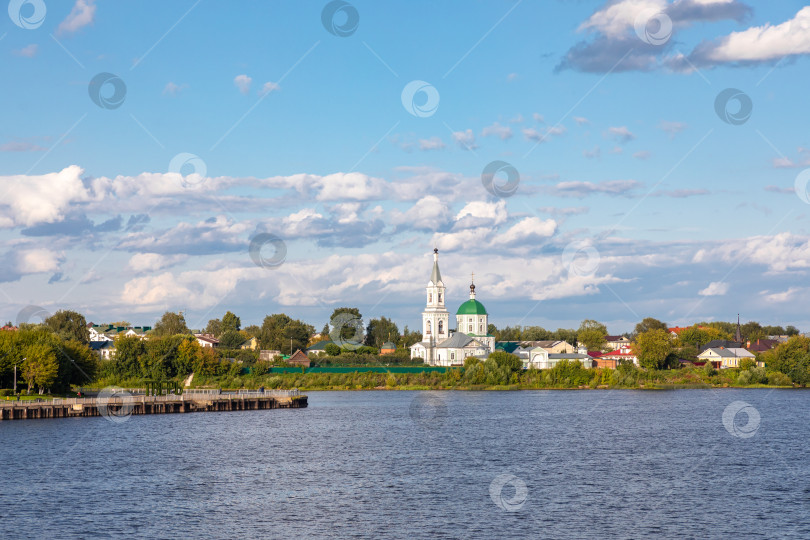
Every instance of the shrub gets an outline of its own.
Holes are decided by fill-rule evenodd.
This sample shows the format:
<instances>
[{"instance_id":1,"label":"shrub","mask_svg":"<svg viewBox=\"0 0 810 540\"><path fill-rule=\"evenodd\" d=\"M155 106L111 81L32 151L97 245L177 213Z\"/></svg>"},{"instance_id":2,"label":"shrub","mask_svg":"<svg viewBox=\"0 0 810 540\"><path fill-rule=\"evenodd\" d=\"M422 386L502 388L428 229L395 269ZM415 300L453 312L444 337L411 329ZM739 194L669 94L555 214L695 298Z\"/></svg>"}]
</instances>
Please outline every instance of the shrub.
<instances>
[{"instance_id":1,"label":"shrub","mask_svg":"<svg viewBox=\"0 0 810 540\"><path fill-rule=\"evenodd\" d=\"M755 367L756 367L756 363L753 359L747 358L745 358L741 360L740 364L740 368L744 371L748 371Z\"/></svg>"},{"instance_id":2,"label":"shrub","mask_svg":"<svg viewBox=\"0 0 810 540\"><path fill-rule=\"evenodd\" d=\"M792 386L792 381L790 377L782 373L778 372L772 372L767 375L768 384L775 386Z\"/></svg>"},{"instance_id":3,"label":"shrub","mask_svg":"<svg viewBox=\"0 0 810 540\"><path fill-rule=\"evenodd\" d=\"M737 384L742 385L747 385L751 384L752 378L752 374L750 370L746 370L741 372L737 378Z\"/></svg>"},{"instance_id":4,"label":"shrub","mask_svg":"<svg viewBox=\"0 0 810 540\"><path fill-rule=\"evenodd\" d=\"M337 356L341 354L341 348L337 345L333 343L331 343L325 346L324 350L328 356Z\"/></svg>"}]
</instances>

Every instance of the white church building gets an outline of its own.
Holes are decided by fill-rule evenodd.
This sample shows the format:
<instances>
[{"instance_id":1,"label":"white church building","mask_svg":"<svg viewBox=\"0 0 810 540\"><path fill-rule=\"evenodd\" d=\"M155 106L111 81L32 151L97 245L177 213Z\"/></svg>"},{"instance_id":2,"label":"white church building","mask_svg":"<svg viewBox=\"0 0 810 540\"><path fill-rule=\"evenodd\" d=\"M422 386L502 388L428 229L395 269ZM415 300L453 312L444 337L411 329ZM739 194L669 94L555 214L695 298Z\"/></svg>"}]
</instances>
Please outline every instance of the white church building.
<instances>
[{"instance_id":1,"label":"white church building","mask_svg":"<svg viewBox=\"0 0 810 540\"><path fill-rule=\"evenodd\" d=\"M485 358L495 349L495 337L487 334L488 314L483 304L475 298L475 284L470 284L470 298L459 306L456 315L456 331L451 333L448 327L450 315L445 306L446 295L438 264L438 249L434 249L434 264L426 290L426 307L422 314L422 329L423 341L411 345L411 359L419 358L429 365L440 366L463 365L464 359L471 356Z\"/></svg>"}]
</instances>

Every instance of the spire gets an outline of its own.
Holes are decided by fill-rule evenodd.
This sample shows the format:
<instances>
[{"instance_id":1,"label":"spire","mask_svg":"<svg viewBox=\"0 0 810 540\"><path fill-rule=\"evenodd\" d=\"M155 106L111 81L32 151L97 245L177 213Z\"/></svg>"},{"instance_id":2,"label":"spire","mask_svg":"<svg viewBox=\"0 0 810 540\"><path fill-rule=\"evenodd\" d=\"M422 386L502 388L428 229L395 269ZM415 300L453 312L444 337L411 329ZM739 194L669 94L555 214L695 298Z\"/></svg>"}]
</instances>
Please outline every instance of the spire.
<instances>
[{"instance_id":1,"label":"spire","mask_svg":"<svg viewBox=\"0 0 810 540\"><path fill-rule=\"evenodd\" d=\"M735 341L740 342L742 342L741 331L739 313L738 315L738 319L736 329L735 337Z\"/></svg>"},{"instance_id":2,"label":"spire","mask_svg":"<svg viewBox=\"0 0 810 540\"><path fill-rule=\"evenodd\" d=\"M475 298L475 294L474 275L474 271L471 275L470 295L470 299L474 300Z\"/></svg>"},{"instance_id":3,"label":"spire","mask_svg":"<svg viewBox=\"0 0 810 540\"><path fill-rule=\"evenodd\" d=\"M441 281L441 277L438 264L438 249L434 247L434 263L432 271L430 280L434 285L438 285Z\"/></svg>"}]
</instances>

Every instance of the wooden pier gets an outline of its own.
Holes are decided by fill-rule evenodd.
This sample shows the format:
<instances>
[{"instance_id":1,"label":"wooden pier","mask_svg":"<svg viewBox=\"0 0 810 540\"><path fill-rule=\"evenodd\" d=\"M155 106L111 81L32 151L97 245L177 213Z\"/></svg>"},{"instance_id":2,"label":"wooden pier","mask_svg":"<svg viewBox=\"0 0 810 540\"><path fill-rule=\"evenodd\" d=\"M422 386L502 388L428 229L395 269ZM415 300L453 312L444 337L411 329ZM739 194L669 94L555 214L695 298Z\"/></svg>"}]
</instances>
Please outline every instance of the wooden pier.
<instances>
[{"instance_id":1,"label":"wooden pier","mask_svg":"<svg viewBox=\"0 0 810 540\"><path fill-rule=\"evenodd\" d=\"M117 392L109 396L101 395L97 397L58 399L35 401L0 401L0 420L59 418L104 416L115 422L121 422L131 415L231 411L264 410L282 408L307 408L307 395L302 395L296 390L284 391L225 393L212 392L208 393L191 392L178 395L131 395L125 392Z\"/></svg>"}]
</instances>

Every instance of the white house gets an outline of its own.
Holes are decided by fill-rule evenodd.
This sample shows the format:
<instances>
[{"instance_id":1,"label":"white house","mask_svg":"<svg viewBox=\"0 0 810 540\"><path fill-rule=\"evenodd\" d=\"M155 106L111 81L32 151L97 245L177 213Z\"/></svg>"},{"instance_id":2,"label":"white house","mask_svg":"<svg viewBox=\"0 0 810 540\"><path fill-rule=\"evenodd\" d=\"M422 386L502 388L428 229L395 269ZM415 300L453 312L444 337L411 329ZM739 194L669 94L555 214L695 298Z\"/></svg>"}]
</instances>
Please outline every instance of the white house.
<instances>
[{"instance_id":1,"label":"white house","mask_svg":"<svg viewBox=\"0 0 810 540\"><path fill-rule=\"evenodd\" d=\"M92 350L99 355L99 357L105 360L109 360L114 357L116 351L114 341L107 339L109 340L98 340L90 341L89 345Z\"/></svg>"},{"instance_id":2,"label":"white house","mask_svg":"<svg viewBox=\"0 0 810 540\"><path fill-rule=\"evenodd\" d=\"M755 355L745 349L739 348L710 348L705 350L696 357L702 361L706 361L719 362L722 369L733 368L740 367L740 361L745 358L755 361Z\"/></svg>"},{"instance_id":3,"label":"white house","mask_svg":"<svg viewBox=\"0 0 810 540\"><path fill-rule=\"evenodd\" d=\"M625 346L629 346L631 343L630 339L625 336L613 336L609 335L605 336L606 342L606 348L613 350L617 350Z\"/></svg>"},{"instance_id":4,"label":"white house","mask_svg":"<svg viewBox=\"0 0 810 540\"><path fill-rule=\"evenodd\" d=\"M541 347L536 347L530 351L530 360L528 363L524 362L524 368L533 367L537 369L547 369L555 367L561 360L580 361L585 368L591 368L593 365L593 359L586 354L576 353L550 353L545 349Z\"/></svg>"},{"instance_id":5,"label":"white house","mask_svg":"<svg viewBox=\"0 0 810 540\"><path fill-rule=\"evenodd\" d=\"M219 340L215 338L210 334L193 334L199 345L204 348L215 348L219 346Z\"/></svg>"}]
</instances>

